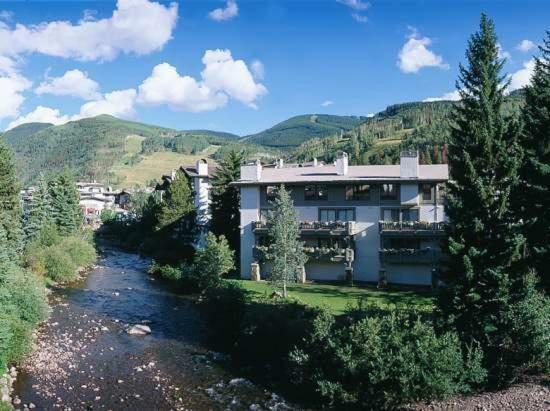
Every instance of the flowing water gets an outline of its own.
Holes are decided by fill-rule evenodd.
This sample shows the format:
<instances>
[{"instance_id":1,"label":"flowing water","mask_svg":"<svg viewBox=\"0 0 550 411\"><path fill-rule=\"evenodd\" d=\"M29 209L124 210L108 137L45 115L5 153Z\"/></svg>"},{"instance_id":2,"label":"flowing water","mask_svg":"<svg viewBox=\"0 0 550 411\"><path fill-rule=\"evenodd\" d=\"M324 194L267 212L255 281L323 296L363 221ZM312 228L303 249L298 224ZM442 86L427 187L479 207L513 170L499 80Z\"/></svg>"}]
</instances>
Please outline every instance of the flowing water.
<instances>
[{"instance_id":1,"label":"flowing water","mask_svg":"<svg viewBox=\"0 0 550 411\"><path fill-rule=\"evenodd\" d=\"M15 387L16 407L23 410L26 405L41 410L166 410L291 409L279 397L256 386L230 371L223 356L208 350L203 343L204 327L194 302L188 298L172 293L168 287L146 273L149 260L111 248L104 248L95 268L81 280L67 287L55 290L51 297L52 312L49 321L38 330L35 351L21 366ZM149 336L134 336L127 334L126 329L133 324L145 324L153 330Z\"/></svg>"}]
</instances>

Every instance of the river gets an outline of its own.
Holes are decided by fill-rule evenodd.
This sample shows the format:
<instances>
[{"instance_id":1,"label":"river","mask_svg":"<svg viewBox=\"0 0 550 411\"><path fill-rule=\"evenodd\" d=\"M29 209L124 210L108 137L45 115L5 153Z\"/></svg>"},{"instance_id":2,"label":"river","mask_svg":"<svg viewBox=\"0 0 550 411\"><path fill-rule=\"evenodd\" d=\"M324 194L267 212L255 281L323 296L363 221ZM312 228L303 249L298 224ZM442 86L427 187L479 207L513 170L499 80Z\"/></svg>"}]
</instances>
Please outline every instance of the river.
<instances>
[{"instance_id":1,"label":"river","mask_svg":"<svg viewBox=\"0 0 550 411\"><path fill-rule=\"evenodd\" d=\"M29 406L38 410L246 410L284 410L292 408L276 395L252 384L231 371L222 355L209 351L203 343L204 327L196 306L191 299L172 293L167 285L146 273L149 261L135 254L126 253L114 248L104 247L96 266L80 280L66 287L55 289L50 297L52 312L49 320L37 330L35 350L19 368L19 374L15 385L16 407L22 410ZM134 336L127 334L126 329L133 324L146 324L153 332L146 336Z\"/></svg>"}]
</instances>

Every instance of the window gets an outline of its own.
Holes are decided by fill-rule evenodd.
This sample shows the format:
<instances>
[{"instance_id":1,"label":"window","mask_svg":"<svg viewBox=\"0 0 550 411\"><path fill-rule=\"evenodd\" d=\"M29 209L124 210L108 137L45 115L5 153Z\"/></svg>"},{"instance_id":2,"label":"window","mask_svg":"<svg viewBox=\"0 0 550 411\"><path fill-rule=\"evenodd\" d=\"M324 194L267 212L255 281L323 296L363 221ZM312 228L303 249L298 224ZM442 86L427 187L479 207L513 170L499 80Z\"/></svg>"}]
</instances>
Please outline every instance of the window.
<instances>
[{"instance_id":1,"label":"window","mask_svg":"<svg viewBox=\"0 0 550 411\"><path fill-rule=\"evenodd\" d=\"M322 248L339 249L343 249L347 248L347 245L345 241L341 238L336 238L329 237L325 238L319 238L318 241L318 247Z\"/></svg>"},{"instance_id":2,"label":"window","mask_svg":"<svg viewBox=\"0 0 550 411\"><path fill-rule=\"evenodd\" d=\"M397 200L397 184L382 184L381 187L381 200Z\"/></svg>"},{"instance_id":3,"label":"window","mask_svg":"<svg viewBox=\"0 0 550 411\"><path fill-rule=\"evenodd\" d=\"M399 222L400 215L399 211L401 211L398 209L384 209L383 212L383 220L386 221Z\"/></svg>"},{"instance_id":4,"label":"window","mask_svg":"<svg viewBox=\"0 0 550 411\"><path fill-rule=\"evenodd\" d=\"M328 198L328 193L327 186L325 185L309 185L305 186L305 200L315 201L316 200L327 200Z\"/></svg>"},{"instance_id":5,"label":"window","mask_svg":"<svg viewBox=\"0 0 550 411\"><path fill-rule=\"evenodd\" d=\"M434 201L435 187L433 184L425 183L420 185L421 199L424 202L432 202Z\"/></svg>"},{"instance_id":6,"label":"window","mask_svg":"<svg viewBox=\"0 0 550 411\"><path fill-rule=\"evenodd\" d=\"M271 210L269 209L260 209L260 221L264 223L267 222L268 217Z\"/></svg>"},{"instance_id":7,"label":"window","mask_svg":"<svg viewBox=\"0 0 550 411\"><path fill-rule=\"evenodd\" d=\"M319 209L320 220L325 222L332 221L355 221L355 210L350 208L350 209Z\"/></svg>"},{"instance_id":8,"label":"window","mask_svg":"<svg viewBox=\"0 0 550 411\"><path fill-rule=\"evenodd\" d=\"M270 185L272 186L266 186L265 188L266 200L269 201L273 201L276 197L278 187L276 186Z\"/></svg>"},{"instance_id":9,"label":"window","mask_svg":"<svg viewBox=\"0 0 550 411\"><path fill-rule=\"evenodd\" d=\"M370 200L370 194L371 186L367 184L358 184L346 186L346 200L362 200L366 201Z\"/></svg>"},{"instance_id":10,"label":"window","mask_svg":"<svg viewBox=\"0 0 550 411\"><path fill-rule=\"evenodd\" d=\"M419 221L419 210L417 209L403 209L402 212L402 221Z\"/></svg>"}]
</instances>

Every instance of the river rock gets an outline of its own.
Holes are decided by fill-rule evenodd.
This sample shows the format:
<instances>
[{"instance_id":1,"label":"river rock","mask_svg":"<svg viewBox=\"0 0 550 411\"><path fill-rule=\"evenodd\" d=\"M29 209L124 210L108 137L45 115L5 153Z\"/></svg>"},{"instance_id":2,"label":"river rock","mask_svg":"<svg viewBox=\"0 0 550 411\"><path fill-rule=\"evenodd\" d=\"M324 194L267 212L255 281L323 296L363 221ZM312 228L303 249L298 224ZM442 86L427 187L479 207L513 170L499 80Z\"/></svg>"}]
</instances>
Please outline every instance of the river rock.
<instances>
[{"instance_id":1,"label":"river rock","mask_svg":"<svg viewBox=\"0 0 550 411\"><path fill-rule=\"evenodd\" d=\"M127 329L127 333L131 335L144 335L151 334L151 330L148 326L140 324L136 324Z\"/></svg>"}]
</instances>

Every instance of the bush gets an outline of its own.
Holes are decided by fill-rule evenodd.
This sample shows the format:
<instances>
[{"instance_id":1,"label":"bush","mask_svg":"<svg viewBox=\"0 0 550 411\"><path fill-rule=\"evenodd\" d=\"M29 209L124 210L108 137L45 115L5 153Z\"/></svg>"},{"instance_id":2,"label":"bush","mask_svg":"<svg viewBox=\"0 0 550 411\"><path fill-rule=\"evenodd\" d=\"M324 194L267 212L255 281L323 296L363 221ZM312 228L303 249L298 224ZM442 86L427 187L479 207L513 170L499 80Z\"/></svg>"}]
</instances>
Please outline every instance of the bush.
<instances>
[{"instance_id":1,"label":"bush","mask_svg":"<svg viewBox=\"0 0 550 411\"><path fill-rule=\"evenodd\" d=\"M151 265L148 270L149 273L155 275L159 276L162 278L173 281L179 281L182 277L182 271L180 268L174 267L170 265L164 265L158 264L154 259Z\"/></svg>"},{"instance_id":2,"label":"bush","mask_svg":"<svg viewBox=\"0 0 550 411\"><path fill-rule=\"evenodd\" d=\"M32 247L43 248L58 244L62 240L57 227L54 223L45 223L42 227L38 232L34 240L33 239Z\"/></svg>"},{"instance_id":3,"label":"bush","mask_svg":"<svg viewBox=\"0 0 550 411\"><path fill-rule=\"evenodd\" d=\"M65 238L60 242L59 247L70 256L74 264L78 267L82 267L87 266L94 263L97 257L95 249L92 244L91 244L84 239L75 235Z\"/></svg>"},{"instance_id":4,"label":"bush","mask_svg":"<svg viewBox=\"0 0 550 411\"><path fill-rule=\"evenodd\" d=\"M75 279L77 275L77 269L78 267L69 254L59 246L52 246L46 250L44 263L47 275L55 281L60 282L66 282Z\"/></svg>"},{"instance_id":5,"label":"bush","mask_svg":"<svg viewBox=\"0 0 550 411\"><path fill-rule=\"evenodd\" d=\"M458 336L451 333L437 335L431 323L421 320L416 313L395 311L389 314L367 313L360 319L350 315L337 319L327 311L323 311L314 319L312 331L290 356L293 367L294 383L302 384L321 395L322 399L335 406L368 409L391 408L413 401L440 398L456 393L467 392L484 381L487 372L481 367L481 352L477 349L462 351Z\"/></svg>"}]
</instances>

